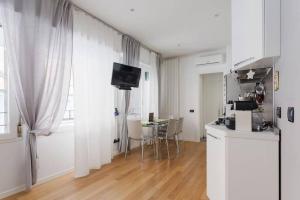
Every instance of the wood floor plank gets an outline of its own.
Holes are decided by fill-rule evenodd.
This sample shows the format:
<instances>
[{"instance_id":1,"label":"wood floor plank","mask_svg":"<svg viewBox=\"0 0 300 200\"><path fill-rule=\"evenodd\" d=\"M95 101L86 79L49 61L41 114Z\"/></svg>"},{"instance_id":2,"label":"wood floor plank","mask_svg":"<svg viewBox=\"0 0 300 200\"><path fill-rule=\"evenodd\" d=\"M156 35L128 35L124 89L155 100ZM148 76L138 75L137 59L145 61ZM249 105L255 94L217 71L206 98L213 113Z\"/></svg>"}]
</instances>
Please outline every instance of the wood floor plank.
<instances>
[{"instance_id":1,"label":"wood floor plank","mask_svg":"<svg viewBox=\"0 0 300 200\"><path fill-rule=\"evenodd\" d=\"M208 200L206 193L206 143L201 143L185 142L183 150L178 156L175 152L175 145L171 143L171 160L168 160L165 149L162 149L162 159L158 160L154 160L153 155L153 150L149 147L146 149L144 161L141 161L141 157L139 149L132 151L126 160L123 156L118 156L109 164L104 166L98 170L93 170L89 176L77 179L73 178L73 173L60 177L54 180L35 187L29 192L23 192L5 199L6 200L93 200L176 200Z\"/></svg>"}]
</instances>

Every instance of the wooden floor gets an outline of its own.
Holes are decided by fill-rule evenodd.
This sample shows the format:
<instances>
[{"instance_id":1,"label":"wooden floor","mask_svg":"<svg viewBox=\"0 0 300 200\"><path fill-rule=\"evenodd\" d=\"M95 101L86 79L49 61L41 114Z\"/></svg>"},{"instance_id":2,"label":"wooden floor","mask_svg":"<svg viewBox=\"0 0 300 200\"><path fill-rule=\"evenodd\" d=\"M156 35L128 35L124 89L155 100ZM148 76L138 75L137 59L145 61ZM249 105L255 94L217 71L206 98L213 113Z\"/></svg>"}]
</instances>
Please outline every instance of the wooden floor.
<instances>
[{"instance_id":1,"label":"wooden floor","mask_svg":"<svg viewBox=\"0 0 300 200\"><path fill-rule=\"evenodd\" d=\"M17 195L7 198L7 200L33 200L37 199L42 200L68 199L73 200L98 200L102 199L109 200L137 200L148 199L156 200L160 199L173 200L177 199L198 200L208 200L206 196L206 154L205 143L200 143L184 142L184 150L179 156L175 156L174 147L172 145L172 157L169 162L166 157L166 152L162 151L162 160L153 160L153 150L147 147L144 161L141 162L140 151L135 151L130 154L126 160L120 156L114 159L112 163L92 172L88 177L77 179L73 179L73 174L69 174L33 188L30 192L23 192Z\"/></svg>"}]
</instances>

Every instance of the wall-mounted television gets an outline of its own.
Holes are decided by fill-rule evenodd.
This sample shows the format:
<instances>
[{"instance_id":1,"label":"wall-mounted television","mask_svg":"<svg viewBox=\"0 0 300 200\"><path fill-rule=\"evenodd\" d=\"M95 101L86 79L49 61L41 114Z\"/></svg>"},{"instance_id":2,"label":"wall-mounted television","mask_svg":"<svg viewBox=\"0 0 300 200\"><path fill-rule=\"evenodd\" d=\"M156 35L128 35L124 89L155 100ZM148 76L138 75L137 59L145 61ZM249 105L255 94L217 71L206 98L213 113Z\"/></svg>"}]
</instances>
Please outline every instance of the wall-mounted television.
<instances>
[{"instance_id":1,"label":"wall-mounted television","mask_svg":"<svg viewBox=\"0 0 300 200\"><path fill-rule=\"evenodd\" d=\"M112 85L120 89L125 90L131 90L131 87L139 87L139 83L141 74L141 68L139 68L131 66L118 63L113 63L113 68L111 84Z\"/></svg>"}]
</instances>

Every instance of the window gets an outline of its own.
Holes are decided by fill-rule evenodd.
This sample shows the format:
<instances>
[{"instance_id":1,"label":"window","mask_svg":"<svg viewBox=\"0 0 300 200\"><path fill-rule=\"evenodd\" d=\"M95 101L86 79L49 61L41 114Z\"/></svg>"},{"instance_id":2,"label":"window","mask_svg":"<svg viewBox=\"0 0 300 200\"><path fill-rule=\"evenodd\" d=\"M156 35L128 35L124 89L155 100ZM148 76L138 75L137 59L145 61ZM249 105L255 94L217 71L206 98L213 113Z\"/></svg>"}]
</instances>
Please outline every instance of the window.
<instances>
[{"instance_id":1,"label":"window","mask_svg":"<svg viewBox=\"0 0 300 200\"><path fill-rule=\"evenodd\" d=\"M63 120L66 121L74 120L74 88L73 75L71 75L70 84L69 92L66 108L64 115L64 116Z\"/></svg>"},{"instance_id":2,"label":"window","mask_svg":"<svg viewBox=\"0 0 300 200\"><path fill-rule=\"evenodd\" d=\"M138 88L132 88L131 90L130 101L129 112L128 110L129 115L140 116L143 118L141 119L147 119L149 112L149 108L150 88L150 71L149 73L150 66L146 64L142 63L140 63L140 68L142 69L141 76Z\"/></svg>"},{"instance_id":3,"label":"window","mask_svg":"<svg viewBox=\"0 0 300 200\"><path fill-rule=\"evenodd\" d=\"M7 64L6 55L6 48L4 44L4 37L3 28L0 22L0 139L12 139L17 137L17 127L20 117L20 116L15 99L14 93L12 91L13 88L10 87L9 70L9 68Z\"/></svg>"},{"instance_id":4,"label":"window","mask_svg":"<svg viewBox=\"0 0 300 200\"><path fill-rule=\"evenodd\" d=\"M8 72L7 67L5 61L5 52L3 30L2 26L0 24L0 134L6 134L9 132L8 129Z\"/></svg>"},{"instance_id":5,"label":"window","mask_svg":"<svg viewBox=\"0 0 300 200\"><path fill-rule=\"evenodd\" d=\"M130 105L128 113L131 115L140 116L143 120L147 120L150 110L150 106L151 102L150 97L151 99L150 92L151 66L141 62L140 67L142 70L139 86L138 88L132 88L131 92L130 101Z\"/></svg>"},{"instance_id":6,"label":"window","mask_svg":"<svg viewBox=\"0 0 300 200\"><path fill-rule=\"evenodd\" d=\"M144 70L144 74L143 79L141 86L142 90L142 118L146 120L147 118L148 120L148 115L150 111L150 75L151 75L149 71L148 72L150 66L146 65L143 70Z\"/></svg>"}]
</instances>

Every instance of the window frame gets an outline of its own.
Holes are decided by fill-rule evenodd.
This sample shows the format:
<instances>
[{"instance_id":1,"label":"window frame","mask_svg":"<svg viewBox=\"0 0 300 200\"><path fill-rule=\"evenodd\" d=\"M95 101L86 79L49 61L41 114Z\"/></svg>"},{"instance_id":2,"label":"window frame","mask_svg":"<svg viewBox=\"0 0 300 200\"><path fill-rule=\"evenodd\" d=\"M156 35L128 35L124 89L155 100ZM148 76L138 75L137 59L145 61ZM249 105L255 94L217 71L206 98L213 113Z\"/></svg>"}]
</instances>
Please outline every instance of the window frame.
<instances>
[{"instance_id":1,"label":"window frame","mask_svg":"<svg viewBox=\"0 0 300 200\"><path fill-rule=\"evenodd\" d=\"M20 116L17 106L17 105L16 101L10 101L14 99L14 92L12 88L11 87L10 78L10 73L7 60L6 51L5 45L3 43L4 51L4 74L3 74L5 89L2 91L7 94L6 95L4 103L5 105L5 109L4 113L6 113L6 131L2 133L0 133L0 143L12 142L17 140L21 140L22 137L18 137L17 128ZM3 27L1 23L0 24L0 29L1 29L3 38L2 39L4 42L4 38Z\"/></svg>"},{"instance_id":2,"label":"window frame","mask_svg":"<svg viewBox=\"0 0 300 200\"><path fill-rule=\"evenodd\" d=\"M65 116L66 112L69 112L69 118L66 118L63 116L62 124L73 124L74 122L74 114L75 110L74 105L74 79L73 70L71 70L70 82L68 94L67 101L64 113ZM68 110L67 109L70 95L73 99L73 110ZM70 117L70 112L71 112L73 111L73 117ZM72 90L72 94L70 94L71 88Z\"/></svg>"},{"instance_id":3,"label":"window frame","mask_svg":"<svg viewBox=\"0 0 300 200\"><path fill-rule=\"evenodd\" d=\"M140 84L141 90L141 118L146 120L146 117L149 115L145 116L144 117L145 112L144 109L147 105L147 102L144 100L148 98L146 96L147 94L149 100L150 90L150 78L152 74L151 73L151 66L148 64L142 62L141 61L139 66L140 66L142 70L141 80ZM146 81L146 71L148 74L148 78ZM147 91L146 92L146 88L147 86L149 91ZM146 93L148 92L148 94Z\"/></svg>"},{"instance_id":4,"label":"window frame","mask_svg":"<svg viewBox=\"0 0 300 200\"><path fill-rule=\"evenodd\" d=\"M10 126L10 119L9 121L10 116L9 111L10 111L9 106L10 108L10 101L9 80L9 75L7 67L6 57L5 48L4 50L4 75L0 74L0 78L3 78L4 80L4 89L0 89L0 92L3 92L4 96L4 111L0 113L1 114L7 115L3 118L5 118L5 122L4 124L0 124L0 126L5 126L6 132L2 133L0 133L0 135L5 135L10 134L10 131L8 130Z\"/></svg>"}]
</instances>

